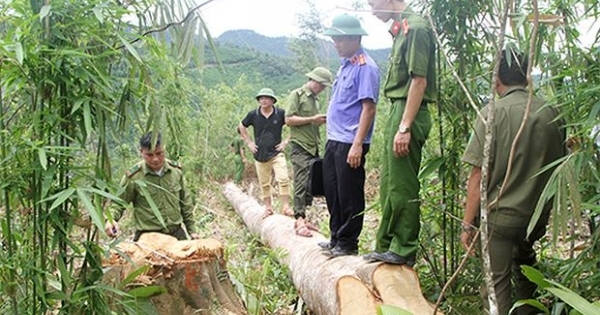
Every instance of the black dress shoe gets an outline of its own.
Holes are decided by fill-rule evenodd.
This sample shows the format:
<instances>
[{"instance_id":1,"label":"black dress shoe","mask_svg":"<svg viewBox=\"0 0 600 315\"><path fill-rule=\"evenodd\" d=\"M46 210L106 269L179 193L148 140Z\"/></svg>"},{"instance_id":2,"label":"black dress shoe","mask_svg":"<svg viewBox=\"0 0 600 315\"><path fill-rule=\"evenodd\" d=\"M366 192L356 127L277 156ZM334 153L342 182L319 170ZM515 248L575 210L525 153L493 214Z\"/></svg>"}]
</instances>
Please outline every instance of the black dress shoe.
<instances>
[{"instance_id":1,"label":"black dress shoe","mask_svg":"<svg viewBox=\"0 0 600 315\"><path fill-rule=\"evenodd\" d=\"M368 260L375 261L379 261L391 264L400 265L406 265L410 267L414 266L415 262L415 257L404 257L390 251L386 251L388 252L382 253L374 252L365 256L364 258L367 259L366 256L370 256Z\"/></svg>"},{"instance_id":2,"label":"black dress shoe","mask_svg":"<svg viewBox=\"0 0 600 315\"><path fill-rule=\"evenodd\" d=\"M373 255L377 254L381 254L376 252L372 252L367 254L366 254L362 256L363 258L364 259L368 261L374 262L375 261L379 261L373 257L375 256Z\"/></svg>"},{"instance_id":3,"label":"black dress shoe","mask_svg":"<svg viewBox=\"0 0 600 315\"><path fill-rule=\"evenodd\" d=\"M333 247L330 251L323 253L330 258L333 258L343 256L357 255L359 250L355 249L344 249L338 246Z\"/></svg>"},{"instance_id":4,"label":"black dress shoe","mask_svg":"<svg viewBox=\"0 0 600 315\"><path fill-rule=\"evenodd\" d=\"M323 250L330 250L335 247L332 243L328 241L323 241L325 242L319 242L317 245Z\"/></svg>"}]
</instances>

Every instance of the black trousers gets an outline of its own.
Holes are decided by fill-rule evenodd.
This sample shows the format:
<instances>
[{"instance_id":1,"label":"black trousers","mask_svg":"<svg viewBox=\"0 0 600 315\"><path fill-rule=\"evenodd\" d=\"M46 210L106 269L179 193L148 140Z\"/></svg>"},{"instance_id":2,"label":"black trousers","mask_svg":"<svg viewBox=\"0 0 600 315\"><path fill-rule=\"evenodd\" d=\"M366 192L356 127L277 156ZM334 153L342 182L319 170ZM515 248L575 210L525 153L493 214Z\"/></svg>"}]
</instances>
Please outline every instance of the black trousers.
<instances>
[{"instance_id":1,"label":"black trousers","mask_svg":"<svg viewBox=\"0 0 600 315\"><path fill-rule=\"evenodd\" d=\"M346 161L351 144L343 143L335 141L327 141L323 161L323 172L324 188L328 211L330 215L330 220L329 225L331 233L331 243L345 250L353 250L358 249L358 238L362 230L365 205L364 182L365 184L365 157L369 150L369 144L363 144L363 149L361 163L359 167L355 169L351 168Z\"/></svg>"},{"instance_id":2,"label":"black trousers","mask_svg":"<svg viewBox=\"0 0 600 315\"><path fill-rule=\"evenodd\" d=\"M177 226L174 226L168 229L155 231L141 230L136 230L133 240L135 242L137 242L142 234L146 233L155 232L170 235L178 239L179 240L187 240L187 236L181 225Z\"/></svg>"}]
</instances>

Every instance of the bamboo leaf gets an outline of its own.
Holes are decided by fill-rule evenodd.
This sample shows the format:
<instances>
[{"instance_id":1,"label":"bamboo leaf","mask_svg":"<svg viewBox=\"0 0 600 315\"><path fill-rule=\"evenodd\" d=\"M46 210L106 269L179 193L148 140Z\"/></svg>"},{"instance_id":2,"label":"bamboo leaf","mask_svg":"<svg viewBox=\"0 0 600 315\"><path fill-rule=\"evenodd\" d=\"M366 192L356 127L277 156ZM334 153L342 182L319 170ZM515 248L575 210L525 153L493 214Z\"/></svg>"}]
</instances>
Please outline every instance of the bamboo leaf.
<instances>
[{"instance_id":1,"label":"bamboo leaf","mask_svg":"<svg viewBox=\"0 0 600 315\"><path fill-rule=\"evenodd\" d=\"M139 54L136 49L132 46L130 42L124 38L119 34L117 35L123 44L129 52L138 62L142 63L142 60Z\"/></svg>"},{"instance_id":2,"label":"bamboo leaf","mask_svg":"<svg viewBox=\"0 0 600 315\"><path fill-rule=\"evenodd\" d=\"M516 309L521 306L528 305L535 307L539 310L545 312L543 313L547 315L551 313L550 312L546 306L542 303L536 300L532 299L529 299L525 300L520 300L515 303L512 307L509 312L509 314L513 312Z\"/></svg>"},{"instance_id":3,"label":"bamboo leaf","mask_svg":"<svg viewBox=\"0 0 600 315\"><path fill-rule=\"evenodd\" d=\"M429 160L425 166L421 171L418 178L422 179L427 178L430 174L439 169L439 168L444 162L444 158L440 156L441 157L436 157Z\"/></svg>"},{"instance_id":4,"label":"bamboo leaf","mask_svg":"<svg viewBox=\"0 0 600 315\"><path fill-rule=\"evenodd\" d=\"M563 24L564 22L564 17L556 15L550 14L539 14L538 17L538 22L541 24L546 24L554 26L558 26ZM533 14L529 14L526 19L530 22L534 22L535 18Z\"/></svg>"},{"instance_id":5,"label":"bamboo leaf","mask_svg":"<svg viewBox=\"0 0 600 315\"><path fill-rule=\"evenodd\" d=\"M24 56L24 51L21 42L18 42L14 44L14 48L16 56L17 61L19 64L23 64Z\"/></svg>"},{"instance_id":6,"label":"bamboo leaf","mask_svg":"<svg viewBox=\"0 0 600 315\"><path fill-rule=\"evenodd\" d=\"M74 102L71 110L71 114L75 113L81 106L86 100L87 99L81 98L79 99L78 99Z\"/></svg>"},{"instance_id":7,"label":"bamboo leaf","mask_svg":"<svg viewBox=\"0 0 600 315\"><path fill-rule=\"evenodd\" d=\"M128 291L128 293L132 296L136 298L147 298L165 293L168 291L162 286L148 286L146 287L139 287Z\"/></svg>"},{"instance_id":8,"label":"bamboo leaf","mask_svg":"<svg viewBox=\"0 0 600 315\"><path fill-rule=\"evenodd\" d=\"M52 5L45 5L41 8L40 12L39 17L40 15L40 20L42 20L46 17L47 17L50 12L51 6Z\"/></svg>"},{"instance_id":9,"label":"bamboo leaf","mask_svg":"<svg viewBox=\"0 0 600 315\"><path fill-rule=\"evenodd\" d=\"M54 181L56 167L52 166L43 172L42 190L41 197L45 198L50 190L53 184L53 179Z\"/></svg>"},{"instance_id":10,"label":"bamboo leaf","mask_svg":"<svg viewBox=\"0 0 600 315\"><path fill-rule=\"evenodd\" d=\"M100 6L96 6L93 8L93 12L96 18L100 23L104 23L104 18L102 12L102 8L98 7Z\"/></svg>"},{"instance_id":11,"label":"bamboo leaf","mask_svg":"<svg viewBox=\"0 0 600 315\"><path fill-rule=\"evenodd\" d=\"M97 194L111 200L116 201L121 201L121 199L119 197L102 190L95 188L87 188L87 191Z\"/></svg>"},{"instance_id":12,"label":"bamboo leaf","mask_svg":"<svg viewBox=\"0 0 600 315\"><path fill-rule=\"evenodd\" d=\"M70 187L48 198L48 200L56 199L53 203L50 208L50 210L52 210L61 205L68 199L72 196L76 189ZM41 200L44 201L46 200Z\"/></svg>"},{"instance_id":13,"label":"bamboo leaf","mask_svg":"<svg viewBox=\"0 0 600 315\"><path fill-rule=\"evenodd\" d=\"M532 267L523 265L521 268L525 276L540 287L545 289L559 298L584 315L591 315L600 314L600 306L592 304L576 293L564 286L551 280L546 279L541 272Z\"/></svg>"},{"instance_id":14,"label":"bamboo leaf","mask_svg":"<svg viewBox=\"0 0 600 315\"><path fill-rule=\"evenodd\" d=\"M167 227L163 217L161 213L149 192L148 191L146 187L146 184L142 181L136 181L136 184L139 185L141 194L145 197L151 208L153 213L156 217L161 225L162 226L166 228ZM159 189L163 189L162 187L156 186Z\"/></svg>"},{"instance_id":15,"label":"bamboo leaf","mask_svg":"<svg viewBox=\"0 0 600 315\"><path fill-rule=\"evenodd\" d=\"M589 302L579 295L572 291L566 288L557 288L551 287L545 289L547 290L559 298L584 315L595 315L600 314L600 306L594 305Z\"/></svg>"},{"instance_id":16,"label":"bamboo leaf","mask_svg":"<svg viewBox=\"0 0 600 315\"><path fill-rule=\"evenodd\" d=\"M412 315L414 314L410 312L398 307L389 305L379 305L377 308L377 314L380 315Z\"/></svg>"},{"instance_id":17,"label":"bamboo leaf","mask_svg":"<svg viewBox=\"0 0 600 315\"><path fill-rule=\"evenodd\" d=\"M77 189L77 193L80 200L88 211L92 220L96 226L96 227L102 231L104 231L104 222L102 214L97 211L87 193L84 189Z\"/></svg>"},{"instance_id":18,"label":"bamboo leaf","mask_svg":"<svg viewBox=\"0 0 600 315\"><path fill-rule=\"evenodd\" d=\"M88 136L93 133L92 132L92 114L90 108L90 102L84 102L83 107L83 114L85 130L85 134Z\"/></svg>"},{"instance_id":19,"label":"bamboo leaf","mask_svg":"<svg viewBox=\"0 0 600 315\"><path fill-rule=\"evenodd\" d=\"M38 158L41 166L43 170L47 170L47 158L45 149L42 147L43 148L38 148Z\"/></svg>"},{"instance_id":20,"label":"bamboo leaf","mask_svg":"<svg viewBox=\"0 0 600 315\"><path fill-rule=\"evenodd\" d=\"M550 286L550 285L546 280L544 276L541 272L534 268L526 265L521 265L521 269L523 273L530 281L534 283L541 288L546 288Z\"/></svg>"},{"instance_id":21,"label":"bamboo leaf","mask_svg":"<svg viewBox=\"0 0 600 315\"><path fill-rule=\"evenodd\" d=\"M137 269L130 273L127 277L123 279L119 287L121 289L123 289L129 284L137 277L142 274L146 272L150 269L150 265L146 265Z\"/></svg>"},{"instance_id":22,"label":"bamboo leaf","mask_svg":"<svg viewBox=\"0 0 600 315\"><path fill-rule=\"evenodd\" d=\"M61 291L54 291L52 292L46 293L45 298L45 299L50 300L56 300L58 301L67 299L67 297L65 293Z\"/></svg>"}]
</instances>

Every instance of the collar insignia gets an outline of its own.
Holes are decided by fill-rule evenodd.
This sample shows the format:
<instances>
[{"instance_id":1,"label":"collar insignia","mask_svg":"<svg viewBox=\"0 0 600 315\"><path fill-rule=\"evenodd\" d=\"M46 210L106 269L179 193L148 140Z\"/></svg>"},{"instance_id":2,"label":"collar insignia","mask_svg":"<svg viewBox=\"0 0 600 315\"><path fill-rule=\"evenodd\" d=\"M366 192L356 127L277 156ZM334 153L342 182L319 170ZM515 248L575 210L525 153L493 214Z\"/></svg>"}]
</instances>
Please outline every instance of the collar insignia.
<instances>
[{"instance_id":1,"label":"collar insignia","mask_svg":"<svg viewBox=\"0 0 600 315\"><path fill-rule=\"evenodd\" d=\"M357 64L362 66L362 65L366 64L366 58L364 54L358 54L360 55L356 55L350 59L350 62L353 64Z\"/></svg>"}]
</instances>

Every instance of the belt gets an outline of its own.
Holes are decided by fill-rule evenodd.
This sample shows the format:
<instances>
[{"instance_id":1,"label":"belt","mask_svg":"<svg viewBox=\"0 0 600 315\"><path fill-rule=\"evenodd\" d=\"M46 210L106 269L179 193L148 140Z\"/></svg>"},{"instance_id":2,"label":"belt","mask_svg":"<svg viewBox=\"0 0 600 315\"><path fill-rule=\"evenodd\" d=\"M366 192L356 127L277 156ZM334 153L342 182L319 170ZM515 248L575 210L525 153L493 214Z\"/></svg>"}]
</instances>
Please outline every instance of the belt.
<instances>
[{"instance_id":1,"label":"belt","mask_svg":"<svg viewBox=\"0 0 600 315\"><path fill-rule=\"evenodd\" d=\"M393 105L393 103L398 101L402 101L406 102L406 98L389 98L390 101ZM425 107L431 102L426 101L422 101L420 105L421 107Z\"/></svg>"}]
</instances>

